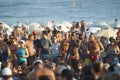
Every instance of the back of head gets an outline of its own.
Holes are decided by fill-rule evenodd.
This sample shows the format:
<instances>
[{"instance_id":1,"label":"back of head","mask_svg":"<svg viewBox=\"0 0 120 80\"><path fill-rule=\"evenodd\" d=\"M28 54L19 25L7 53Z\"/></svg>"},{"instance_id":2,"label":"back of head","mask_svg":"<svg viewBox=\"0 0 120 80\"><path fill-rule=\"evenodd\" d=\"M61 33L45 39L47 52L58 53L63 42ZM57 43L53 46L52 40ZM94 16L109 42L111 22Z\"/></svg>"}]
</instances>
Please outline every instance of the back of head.
<instances>
[{"instance_id":1,"label":"back of head","mask_svg":"<svg viewBox=\"0 0 120 80\"><path fill-rule=\"evenodd\" d=\"M109 40L110 42L115 40L114 37L110 37Z\"/></svg>"},{"instance_id":2,"label":"back of head","mask_svg":"<svg viewBox=\"0 0 120 80\"><path fill-rule=\"evenodd\" d=\"M52 80L56 80L55 77L54 73L52 73L54 72L48 69L38 69L35 71L30 75L28 76L30 77L29 80L45 80L43 79L47 80L45 79L50 80L48 79Z\"/></svg>"},{"instance_id":3,"label":"back of head","mask_svg":"<svg viewBox=\"0 0 120 80\"><path fill-rule=\"evenodd\" d=\"M87 65L89 66L85 66L83 69L83 75L87 76L88 75L92 75L91 68L91 66Z\"/></svg>"},{"instance_id":4,"label":"back of head","mask_svg":"<svg viewBox=\"0 0 120 80\"><path fill-rule=\"evenodd\" d=\"M114 69L115 65L109 65L111 66L107 69L111 72L112 72L116 71Z\"/></svg>"},{"instance_id":5,"label":"back of head","mask_svg":"<svg viewBox=\"0 0 120 80\"><path fill-rule=\"evenodd\" d=\"M39 80L51 80L53 79L49 76L45 75L46 76L41 76L40 75Z\"/></svg>"},{"instance_id":6,"label":"back of head","mask_svg":"<svg viewBox=\"0 0 120 80\"><path fill-rule=\"evenodd\" d=\"M88 76L86 76L82 79L85 80L95 80L94 76L90 75Z\"/></svg>"},{"instance_id":7,"label":"back of head","mask_svg":"<svg viewBox=\"0 0 120 80\"><path fill-rule=\"evenodd\" d=\"M12 72L10 68L4 67L6 68L3 68L1 73L3 78L6 80L10 78L12 78Z\"/></svg>"},{"instance_id":8,"label":"back of head","mask_svg":"<svg viewBox=\"0 0 120 80\"><path fill-rule=\"evenodd\" d=\"M73 76L72 73L73 72L68 69L64 69L62 72L61 76L62 76L63 79L64 77L68 80L72 80Z\"/></svg>"},{"instance_id":9,"label":"back of head","mask_svg":"<svg viewBox=\"0 0 120 80\"><path fill-rule=\"evenodd\" d=\"M26 73L22 73L17 76L19 76L19 80L29 80L28 75Z\"/></svg>"},{"instance_id":10,"label":"back of head","mask_svg":"<svg viewBox=\"0 0 120 80\"><path fill-rule=\"evenodd\" d=\"M43 68L43 61L41 60L37 60L33 62L33 64L34 68L38 69L39 68Z\"/></svg>"},{"instance_id":11,"label":"back of head","mask_svg":"<svg viewBox=\"0 0 120 80\"><path fill-rule=\"evenodd\" d=\"M101 71L103 68L103 63L95 62L92 66L92 70L96 73L102 72Z\"/></svg>"},{"instance_id":12,"label":"back of head","mask_svg":"<svg viewBox=\"0 0 120 80\"><path fill-rule=\"evenodd\" d=\"M55 80L55 76L53 72L54 71L52 71L48 69L39 69L35 72L34 76L35 74L34 78L36 76L37 79L40 80L38 79L42 80L46 79L51 80Z\"/></svg>"}]
</instances>

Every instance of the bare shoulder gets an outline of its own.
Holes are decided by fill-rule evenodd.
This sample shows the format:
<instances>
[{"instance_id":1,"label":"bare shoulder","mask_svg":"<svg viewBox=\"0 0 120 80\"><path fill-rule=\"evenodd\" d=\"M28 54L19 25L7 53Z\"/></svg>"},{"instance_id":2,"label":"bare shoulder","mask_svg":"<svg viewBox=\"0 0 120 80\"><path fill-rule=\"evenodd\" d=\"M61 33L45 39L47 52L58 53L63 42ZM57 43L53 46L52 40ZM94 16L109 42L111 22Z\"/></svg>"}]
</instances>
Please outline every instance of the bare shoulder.
<instances>
[{"instance_id":1,"label":"bare shoulder","mask_svg":"<svg viewBox=\"0 0 120 80\"><path fill-rule=\"evenodd\" d=\"M54 75L53 71L52 71L48 69L40 69L36 71L40 72L40 75Z\"/></svg>"},{"instance_id":2,"label":"bare shoulder","mask_svg":"<svg viewBox=\"0 0 120 80\"><path fill-rule=\"evenodd\" d=\"M30 41L28 40L24 41L27 43Z\"/></svg>"},{"instance_id":3,"label":"bare shoulder","mask_svg":"<svg viewBox=\"0 0 120 80\"><path fill-rule=\"evenodd\" d=\"M37 79L38 78L41 76L49 76L53 79L51 80L55 80L55 77L54 72L48 69L41 69L37 70L35 74L37 75Z\"/></svg>"},{"instance_id":4,"label":"bare shoulder","mask_svg":"<svg viewBox=\"0 0 120 80\"><path fill-rule=\"evenodd\" d=\"M29 45L31 42L28 40L26 40L26 45Z\"/></svg>"}]
</instances>

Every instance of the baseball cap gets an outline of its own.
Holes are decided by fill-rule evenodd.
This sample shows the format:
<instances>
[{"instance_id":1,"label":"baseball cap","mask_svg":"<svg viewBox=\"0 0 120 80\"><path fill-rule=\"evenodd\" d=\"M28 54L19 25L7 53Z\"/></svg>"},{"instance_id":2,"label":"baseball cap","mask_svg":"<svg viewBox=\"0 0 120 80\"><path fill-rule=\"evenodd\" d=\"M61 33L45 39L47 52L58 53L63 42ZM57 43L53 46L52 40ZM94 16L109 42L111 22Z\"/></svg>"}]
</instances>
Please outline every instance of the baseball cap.
<instances>
[{"instance_id":1,"label":"baseball cap","mask_svg":"<svg viewBox=\"0 0 120 80\"><path fill-rule=\"evenodd\" d=\"M25 42L26 41L22 40L19 42L25 44Z\"/></svg>"},{"instance_id":2,"label":"baseball cap","mask_svg":"<svg viewBox=\"0 0 120 80\"><path fill-rule=\"evenodd\" d=\"M105 63L104 66L105 67L109 68L111 66L107 63Z\"/></svg>"},{"instance_id":3,"label":"baseball cap","mask_svg":"<svg viewBox=\"0 0 120 80\"><path fill-rule=\"evenodd\" d=\"M3 68L2 70L2 74L1 72L2 76L11 76L12 74L12 73L11 69L6 67L7 68Z\"/></svg>"},{"instance_id":4,"label":"baseball cap","mask_svg":"<svg viewBox=\"0 0 120 80\"><path fill-rule=\"evenodd\" d=\"M37 60L33 62L33 65L37 64L35 63L39 63L43 64L43 61L41 60Z\"/></svg>"}]
</instances>

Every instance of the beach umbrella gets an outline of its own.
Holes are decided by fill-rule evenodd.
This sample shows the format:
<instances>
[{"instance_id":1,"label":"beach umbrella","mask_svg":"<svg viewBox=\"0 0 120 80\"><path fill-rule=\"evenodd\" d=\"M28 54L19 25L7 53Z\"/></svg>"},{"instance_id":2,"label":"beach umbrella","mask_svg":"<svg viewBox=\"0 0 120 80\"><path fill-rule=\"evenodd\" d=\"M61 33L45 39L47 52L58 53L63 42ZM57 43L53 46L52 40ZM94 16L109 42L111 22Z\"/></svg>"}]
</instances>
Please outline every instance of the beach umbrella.
<instances>
[{"instance_id":1,"label":"beach umbrella","mask_svg":"<svg viewBox=\"0 0 120 80\"><path fill-rule=\"evenodd\" d=\"M35 22L31 23L27 26L29 26L29 29L32 33L34 31L38 31L39 32L44 30L44 28L38 23Z\"/></svg>"},{"instance_id":2,"label":"beach umbrella","mask_svg":"<svg viewBox=\"0 0 120 80\"><path fill-rule=\"evenodd\" d=\"M72 24L66 21L62 21L62 25L66 26L67 27L72 27Z\"/></svg>"},{"instance_id":3,"label":"beach umbrella","mask_svg":"<svg viewBox=\"0 0 120 80\"><path fill-rule=\"evenodd\" d=\"M92 27L88 29L87 32L95 33L101 30L101 28L99 27Z\"/></svg>"},{"instance_id":4,"label":"beach umbrella","mask_svg":"<svg viewBox=\"0 0 120 80\"><path fill-rule=\"evenodd\" d=\"M18 21L18 22L12 25L12 28L22 28L23 23L22 23Z\"/></svg>"},{"instance_id":5,"label":"beach umbrella","mask_svg":"<svg viewBox=\"0 0 120 80\"><path fill-rule=\"evenodd\" d=\"M70 31L66 26L62 24L59 24L54 28L58 31L66 32Z\"/></svg>"},{"instance_id":6,"label":"beach umbrella","mask_svg":"<svg viewBox=\"0 0 120 80\"><path fill-rule=\"evenodd\" d=\"M66 21L62 21L62 26L63 24L66 28L66 29L70 30L72 26L72 24Z\"/></svg>"},{"instance_id":7,"label":"beach umbrella","mask_svg":"<svg viewBox=\"0 0 120 80\"><path fill-rule=\"evenodd\" d=\"M32 31L38 31L40 27L40 24L35 22L31 23L27 26L29 26L29 30Z\"/></svg>"},{"instance_id":8,"label":"beach umbrella","mask_svg":"<svg viewBox=\"0 0 120 80\"><path fill-rule=\"evenodd\" d=\"M113 29L109 28L109 29L102 30L94 34L97 34L95 35L99 37L104 36L108 38L112 37L116 38L116 36L117 36L115 31Z\"/></svg>"},{"instance_id":9,"label":"beach umbrella","mask_svg":"<svg viewBox=\"0 0 120 80\"><path fill-rule=\"evenodd\" d=\"M53 26L53 22L47 22L46 27L47 27L51 30L54 30Z\"/></svg>"},{"instance_id":10,"label":"beach umbrella","mask_svg":"<svg viewBox=\"0 0 120 80\"><path fill-rule=\"evenodd\" d=\"M1 22L0 23L2 23L3 27L6 28L10 29L11 27L7 24L3 22Z\"/></svg>"},{"instance_id":11,"label":"beach umbrella","mask_svg":"<svg viewBox=\"0 0 120 80\"><path fill-rule=\"evenodd\" d=\"M4 23L5 22L0 22L1 23L2 23L3 29L8 31L5 32L9 35L10 35L13 30L8 24Z\"/></svg>"}]
</instances>

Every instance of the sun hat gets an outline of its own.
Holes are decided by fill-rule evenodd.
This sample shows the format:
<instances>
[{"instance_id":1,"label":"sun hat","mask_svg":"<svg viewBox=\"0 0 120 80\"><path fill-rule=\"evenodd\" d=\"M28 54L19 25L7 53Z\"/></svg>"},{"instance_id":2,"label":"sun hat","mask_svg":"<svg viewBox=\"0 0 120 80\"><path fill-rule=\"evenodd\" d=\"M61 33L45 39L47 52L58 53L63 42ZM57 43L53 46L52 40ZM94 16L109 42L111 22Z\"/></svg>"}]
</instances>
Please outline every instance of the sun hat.
<instances>
[{"instance_id":1,"label":"sun hat","mask_svg":"<svg viewBox=\"0 0 120 80\"><path fill-rule=\"evenodd\" d=\"M3 68L1 73L3 77L4 76L11 76L12 74L12 73L11 69L6 67L7 68Z\"/></svg>"}]
</instances>

